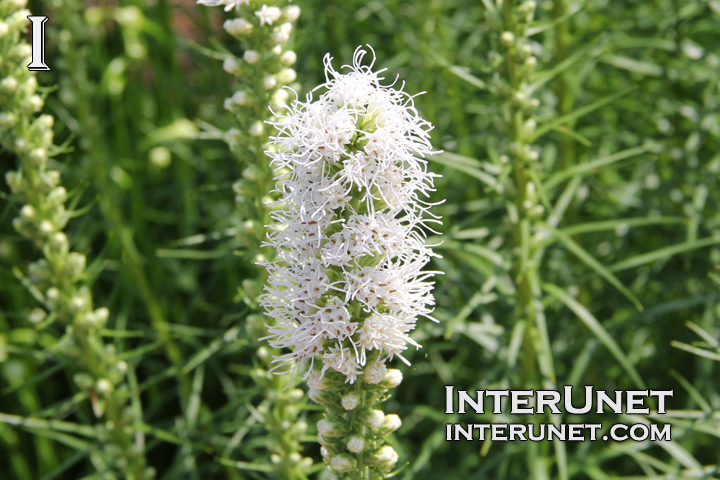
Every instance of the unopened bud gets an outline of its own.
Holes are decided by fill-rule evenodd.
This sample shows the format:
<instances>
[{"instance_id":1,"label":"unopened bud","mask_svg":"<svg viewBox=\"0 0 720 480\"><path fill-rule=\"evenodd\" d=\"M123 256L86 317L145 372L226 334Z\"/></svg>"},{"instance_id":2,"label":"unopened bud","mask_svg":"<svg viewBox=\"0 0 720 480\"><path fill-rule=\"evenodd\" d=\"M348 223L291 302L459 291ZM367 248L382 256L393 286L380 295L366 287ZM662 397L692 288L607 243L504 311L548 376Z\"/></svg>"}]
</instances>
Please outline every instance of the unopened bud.
<instances>
[{"instance_id":1,"label":"unopened bud","mask_svg":"<svg viewBox=\"0 0 720 480\"><path fill-rule=\"evenodd\" d=\"M346 445L347 449L351 452L356 453L360 453L364 450L365 446L365 440L362 436L358 435L353 435L348 438Z\"/></svg>"},{"instance_id":2,"label":"unopened bud","mask_svg":"<svg viewBox=\"0 0 720 480\"><path fill-rule=\"evenodd\" d=\"M338 423L328 419L321 419L317 424L317 429L319 434L324 436L335 437L343 436L346 430Z\"/></svg>"},{"instance_id":3,"label":"unopened bud","mask_svg":"<svg viewBox=\"0 0 720 480\"><path fill-rule=\"evenodd\" d=\"M506 31L501 34L501 40L505 46L509 47L513 44L515 40L515 36L512 32Z\"/></svg>"},{"instance_id":4,"label":"unopened bud","mask_svg":"<svg viewBox=\"0 0 720 480\"><path fill-rule=\"evenodd\" d=\"M369 458L369 463L378 467L384 471L390 470L397 462L399 457L396 451L389 445L385 445L379 449L376 453Z\"/></svg>"},{"instance_id":5,"label":"unopened bud","mask_svg":"<svg viewBox=\"0 0 720 480\"><path fill-rule=\"evenodd\" d=\"M387 435L393 432L399 428L403 424L399 416L395 414L390 414L386 415L382 426L378 429L377 434L381 436Z\"/></svg>"},{"instance_id":6,"label":"unopened bud","mask_svg":"<svg viewBox=\"0 0 720 480\"><path fill-rule=\"evenodd\" d=\"M280 62L285 65L288 66L295 64L297 60L297 55L294 51L290 50L289 50L285 52L280 56Z\"/></svg>"},{"instance_id":7,"label":"unopened bud","mask_svg":"<svg viewBox=\"0 0 720 480\"><path fill-rule=\"evenodd\" d=\"M263 88L267 90L273 89L277 84L277 80L272 76L266 76L263 80Z\"/></svg>"},{"instance_id":8,"label":"unopened bud","mask_svg":"<svg viewBox=\"0 0 720 480\"><path fill-rule=\"evenodd\" d=\"M293 22L299 18L301 11L300 7L295 5L287 6L283 11L283 15L284 19L288 22Z\"/></svg>"},{"instance_id":9,"label":"unopened bud","mask_svg":"<svg viewBox=\"0 0 720 480\"><path fill-rule=\"evenodd\" d=\"M379 428L383 425L385 417L384 413L380 410L376 409L370 412L366 419L365 423L371 428L375 429Z\"/></svg>"},{"instance_id":10,"label":"unopened bud","mask_svg":"<svg viewBox=\"0 0 720 480\"><path fill-rule=\"evenodd\" d=\"M236 59L231 57L229 57L224 60L223 65L223 69L228 73L235 74L239 72L239 68L240 66Z\"/></svg>"},{"instance_id":11,"label":"unopened bud","mask_svg":"<svg viewBox=\"0 0 720 480\"><path fill-rule=\"evenodd\" d=\"M113 386L111 382L109 380L105 379L101 379L97 381L96 385L96 389L99 394L104 395L102 396L107 395L113 391Z\"/></svg>"},{"instance_id":12,"label":"unopened bud","mask_svg":"<svg viewBox=\"0 0 720 480\"><path fill-rule=\"evenodd\" d=\"M403 379L403 375L401 371L397 369L389 369L385 375L381 385L386 388L393 388L397 387L401 383Z\"/></svg>"},{"instance_id":13,"label":"unopened bud","mask_svg":"<svg viewBox=\"0 0 720 480\"><path fill-rule=\"evenodd\" d=\"M346 472L353 470L356 466L356 462L355 458L348 454L343 454L335 456L331 459L330 464L330 468L335 471L339 473Z\"/></svg>"},{"instance_id":14,"label":"unopened bud","mask_svg":"<svg viewBox=\"0 0 720 480\"><path fill-rule=\"evenodd\" d=\"M381 382L384 378L387 372L387 367L382 363L375 363L367 366L364 370L364 376L366 381L371 384L377 384Z\"/></svg>"},{"instance_id":15,"label":"unopened bud","mask_svg":"<svg viewBox=\"0 0 720 480\"><path fill-rule=\"evenodd\" d=\"M259 53L253 50L246 50L243 55L243 60L244 60L249 64L255 64L259 59Z\"/></svg>"},{"instance_id":16,"label":"unopened bud","mask_svg":"<svg viewBox=\"0 0 720 480\"><path fill-rule=\"evenodd\" d=\"M360 396L356 393L349 393L342 397L341 402L344 409L349 411L355 409L358 405L360 401Z\"/></svg>"}]
</instances>

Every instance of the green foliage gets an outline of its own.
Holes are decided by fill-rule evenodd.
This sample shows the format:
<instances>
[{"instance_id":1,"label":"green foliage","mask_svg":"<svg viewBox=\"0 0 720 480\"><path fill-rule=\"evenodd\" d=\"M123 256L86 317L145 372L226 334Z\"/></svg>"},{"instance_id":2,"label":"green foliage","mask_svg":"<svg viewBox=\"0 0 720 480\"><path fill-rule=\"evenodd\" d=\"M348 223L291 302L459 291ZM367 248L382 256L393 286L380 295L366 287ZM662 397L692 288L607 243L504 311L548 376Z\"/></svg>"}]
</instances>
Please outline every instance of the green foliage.
<instances>
[{"instance_id":1,"label":"green foliage","mask_svg":"<svg viewBox=\"0 0 720 480\"><path fill-rule=\"evenodd\" d=\"M411 367L400 366L405 379L382 408L404 420L387 441L400 455L398 479L548 478L717 478L720 458L720 349L720 3L716 0L542 0L537 6L508 0L328 1L294 0L303 9L293 34L302 93L321 82L323 55L329 51L337 63L349 63L357 45L371 44L389 82L399 75L409 93L428 92L414 99L419 112L434 125L433 143L446 152L431 159L430 167L441 174L433 200L446 202L433 210L443 216L441 255L431 267L444 272L435 285L438 324L421 319L413 336L424 348L407 354ZM259 186L235 183L257 159L262 145L227 147L230 128L249 129L257 117L230 115L222 106L238 87L221 66L228 54L242 57L243 46L220 27L234 12L168 0L103 2L36 0L28 4L33 14L48 14L46 61L53 70L37 74L46 114L54 116L54 145L63 145L47 159L47 170L60 172L66 196L68 250L88 258L81 281L97 307L110 312L107 324L92 330L93 354L83 363L63 353L77 338L66 335L67 323L43 303L47 287L37 275L38 259L54 255L30 232L12 226L27 202L4 185L0 190L0 468L10 480L118 478L126 461L140 458L166 479L284 479L279 463L308 478L326 479L314 426L323 409L268 373L269 349L258 349L265 322L255 303L264 275L255 264L264 213L257 191L239 209L234 197ZM643 388L675 391L666 415L510 416L445 414L445 384L462 390L554 388L589 385L606 390ZM602 436L613 423L672 423L673 442L445 442L445 423L603 423ZM75 374L89 369L92 383L110 366L109 359L128 365L121 395L108 397L128 412L114 431L98 408L96 389L81 385ZM0 174L18 170L25 157L2 142ZM124 453L112 450L127 437L133 448ZM9 56L0 59L3 76Z\"/></svg>"}]
</instances>

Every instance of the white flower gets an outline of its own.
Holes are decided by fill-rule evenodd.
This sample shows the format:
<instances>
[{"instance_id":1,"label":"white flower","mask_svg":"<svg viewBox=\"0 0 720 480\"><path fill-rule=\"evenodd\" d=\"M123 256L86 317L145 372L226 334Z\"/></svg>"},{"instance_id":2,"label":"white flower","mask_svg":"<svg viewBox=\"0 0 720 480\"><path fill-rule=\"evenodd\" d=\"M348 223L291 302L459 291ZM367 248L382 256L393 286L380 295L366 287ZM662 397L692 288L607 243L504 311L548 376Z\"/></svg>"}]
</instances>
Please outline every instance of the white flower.
<instances>
[{"instance_id":1,"label":"white flower","mask_svg":"<svg viewBox=\"0 0 720 480\"><path fill-rule=\"evenodd\" d=\"M266 24L271 25L281 17L282 11L277 7L269 7L264 3L260 10L255 12L255 14L260 20L260 25L262 26Z\"/></svg>"},{"instance_id":2,"label":"white flower","mask_svg":"<svg viewBox=\"0 0 720 480\"><path fill-rule=\"evenodd\" d=\"M225 11L229 11L233 8L239 9L242 4L249 6L251 0L197 0L197 3L207 6L218 6L225 5Z\"/></svg>"},{"instance_id":3,"label":"white flower","mask_svg":"<svg viewBox=\"0 0 720 480\"><path fill-rule=\"evenodd\" d=\"M409 336L419 315L430 317L434 304L431 277L435 272L421 271L434 254L425 243L425 230L438 219L428 212L431 205L425 200L433 188L433 174L427 171L427 162L420 158L433 153L428 131L433 127L419 116L413 105L413 96L391 86L382 86L380 74L361 64L365 51L358 49L346 75L333 70L330 56L325 56L326 76L325 90L316 101L310 93L304 103L296 99L282 112L275 112L277 135L271 138L273 149L268 153L277 172L278 207L270 214L276 223L266 242L277 250L276 260L264 263L270 276L260 303L275 320L269 329L271 345L277 348L291 347L293 351L274 360L278 363L321 360L321 374L330 369L344 374L350 384L363 375L366 382L381 383L387 375L385 361L401 355L408 345L419 347ZM372 365L365 365L372 350Z\"/></svg>"}]
</instances>

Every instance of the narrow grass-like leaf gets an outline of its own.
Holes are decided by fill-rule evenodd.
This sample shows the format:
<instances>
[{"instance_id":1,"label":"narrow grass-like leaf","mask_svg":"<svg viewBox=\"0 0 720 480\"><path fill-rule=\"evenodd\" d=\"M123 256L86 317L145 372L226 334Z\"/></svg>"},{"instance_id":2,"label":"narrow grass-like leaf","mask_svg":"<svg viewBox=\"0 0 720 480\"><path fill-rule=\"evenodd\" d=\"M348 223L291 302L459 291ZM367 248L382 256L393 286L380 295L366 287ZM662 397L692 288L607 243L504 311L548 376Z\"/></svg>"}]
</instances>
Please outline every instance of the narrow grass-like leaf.
<instances>
[{"instance_id":1,"label":"narrow grass-like leaf","mask_svg":"<svg viewBox=\"0 0 720 480\"><path fill-rule=\"evenodd\" d=\"M644 254L638 255L616 263L608 267L608 270L612 272L622 271L676 255L681 253L698 249L713 245L720 244L720 238L705 238L700 240L678 244L652 251Z\"/></svg>"},{"instance_id":2,"label":"narrow grass-like leaf","mask_svg":"<svg viewBox=\"0 0 720 480\"><path fill-rule=\"evenodd\" d=\"M612 354L628 374L636 385L642 390L646 389L644 382L628 358L613 338L603 327L601 323L581 304L566 292L557 286L549 283L542 283L542 289L556 298L564 304L594 333L597 338Z\"/></svg>"},{"instance_id":3,"label":"narrow grass-like leaf","mask_svg":"<svg viewBox=\"0 0 720 480\"><path fill-rule=\"evenodd\" d=\"M554 174L544 183L544 187L548 190L564 180L570 177L593 174L598 172L601 168L619 161L645 153L649 150L645 146L635 147L604 157L563 170Z\"/></svg>"},{"instance_id":4,"label":"narrow grass-like leaf","mask_svg":"<svg viewBox=\"0 0 720 480\"><path fill-rule=\"evenodd\" d=\"M705 400L697 389L680 374L676 370L672 369L668 372L682 386L695 401L700 408L706 412L712 412L712 408L710 404Z\"/></svg>"},{"instance_id":5,"label":"narrow grass-like leaf","mask_svg":"<svg viewBox=\"0 0 720 480\"><path fill-rule=\"evenodd\" d=\"M446 153L437 154L429 157L430 160L465 173L481 181L487 185L493 187L497 184L496 178L489 174L480 170L481 169L471 166L467 161L467 157L463 157L459 155L445 152Z\"/></svg>"},{"instance_id":6,"label":"narrow grass-like leaf","mask_svg":"<svg viewBox=\"0 0 720 480\"><path fill-rule=\"evenodd\" d=\"M633 218L622 218L610 220L577 224L561 229L562 232L568 235L575 235L585 233L601 231L612 230L625 226L630 227L657 225L666 225L687 223L687 218L683 217L637 217Z\"/></svg>"},{"instance_id":7,"label":"narrow grass-like leaf","mask_svg":"<svg viewBox=\"0 0 720 480\"><path fill-rule=\"evenodd\" d=\"M533 142L548 132L554 129L559 128L565 124L573 121L606 105L623 96L627 95L632 90L624 90L604 98L584 107L579 108L567 114L554 119L544 124L539 126L529 141Z\"/></svg>"},{"instance_id":8,"label":"narrow grass-like leaf","mask_svg":"<svg viewBox=\"0 0 720 480\"><path fill-rule=\"evenodd\" d=\"M626 287L620 281L617 277L571 238L570 236L543 223L542 225L570 251L585 264L606 280L631 301L635 306L638 311L642 311L643 307L638 298Z\"/></svg>"},{"instance_id":9,"label":"narrow grass-like leaf","mask_svg":"<svg viewBox=\"0 0 720 480\"><path fill-rule=\"evenodd\" d=\"M600 60L615 67L644 75L660 77L664 74L664 69L659 65L652 63L638 60L628 57L616 55L605 55L599 58Z\"/></svg>"},{"instance_id":10,"label":"narrow grass-like leaf","mask_svg":"<svg viewBox=\"0 0 720 480\"><path fill-rule=\"evenodd\" d=\"M671 346L681 349L694 354L700 356L716 361L720 362L720 354L709 351L692 346L682 342L675 341L671 341Z\"/></svg>"}]
</instances>

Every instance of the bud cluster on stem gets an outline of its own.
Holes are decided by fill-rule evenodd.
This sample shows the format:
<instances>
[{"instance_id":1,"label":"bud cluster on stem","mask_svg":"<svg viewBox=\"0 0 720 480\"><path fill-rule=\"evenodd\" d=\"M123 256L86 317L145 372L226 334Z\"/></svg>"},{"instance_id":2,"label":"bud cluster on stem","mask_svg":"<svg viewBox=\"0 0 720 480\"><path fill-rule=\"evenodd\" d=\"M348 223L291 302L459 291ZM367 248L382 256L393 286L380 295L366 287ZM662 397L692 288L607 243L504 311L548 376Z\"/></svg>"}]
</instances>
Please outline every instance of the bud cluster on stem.
<instances>
[{"instance_id":1,"label":"bud cluster on stem","mask_svg":"<svg viewBox=\"0 0 720 480\"><path fill-rule=\"evenodd\" d=\"M114 345L104 343L100 333L109 319L108 308L94 308L89 286L82 284L85 274L86 258L83 254L71 251L70 242L63 230L71 215L65 208L68 193L61 183L60 172L49 167L48 160L62 151L53 142L53 117L49 115L36 115L44 106L44 98L37 93L38 84L34 72L29 72L26 65L30 62L31 48L24 40L30 12L24 8L27 0L10 0L0 3L0 130L0 145L18 158L19 168L6 173L6 180L12 193L22 205L13 223L16 230L39 248L45 257L29 265L29 279L40 294L44 308L37 308L27 317L40 330L58 319L65 327L65 335L55 352L74 360L79 368L74 377L76 385L90 396L95 416L108 420L98 425L98 435L104 444L103 469L110 471L119 470L127 479L144 480L154 477L154 470L146 467L142 451L133 439L135 433L126 428L135 421L134 413L127 403L129 393L124 378L129 366L116 356Z\"/></svg>"},{"instance_id":2,"label":"bud cluster on stem","mask_svg":"<svg viewBox=\"0 0 720 480\"><path fill-rule=\"evenodd\" d=\"M242 163L242 178L236 181L233 186L239 220L237 225L238 239L246 252L245 258L251 262L263 261L273 256L272 249L261 246L269 219L270 188L272 181L272 171L264 151L267 146L268 134L265 121L271 118L270 106L284 106L289 95L283 87L296 81L296 72L290 67L297 61L295 52L286 48L295 22L300 14L300 8L284 0L197 0L199 4L210 6L225 6L226 11L234 10L239 15L224 22L223 29L240 42L242 54L228 56L223 63L224 70L233 75L240 87L233 95L225 100L225 108L233 114L236 127L228 131L226 138L231 149ZM261 366L252 371L252 378L262 389L262 402L257 409L267 433L267 445L271 453L270 464L278 477L290 480L305 478L312 465L312 458L300 456L301 445L298 439L306 432L307 424L299 418L304 397L301 390L291 388L294 380L289 376L276 376L269 373L273 356L279 353L276 349L263 346L256 351ZM244 278L238 295L253 311L258 308L257 300L266 273L260 268L258 278ZM265 334L265 317L252 312L246 319L247 333L256 341Z\"/></svg>"}]
</instances>

